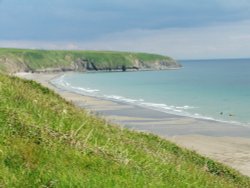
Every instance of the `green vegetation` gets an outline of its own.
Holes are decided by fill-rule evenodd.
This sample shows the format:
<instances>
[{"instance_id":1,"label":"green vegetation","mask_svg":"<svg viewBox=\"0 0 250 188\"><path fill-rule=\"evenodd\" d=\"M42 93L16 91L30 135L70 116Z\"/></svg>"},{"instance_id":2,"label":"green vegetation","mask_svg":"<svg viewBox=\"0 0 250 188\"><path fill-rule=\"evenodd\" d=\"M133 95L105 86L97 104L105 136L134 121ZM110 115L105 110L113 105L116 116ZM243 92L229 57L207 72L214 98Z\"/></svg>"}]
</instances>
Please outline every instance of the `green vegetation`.
<instances>
[{"instance_id":1,"label":"green vegetation","mask_svg":"<svg viewBox=\"0 0 250 188\"><path fill-rule=\"evenodd\" d=\"M158 61L162 61L166 62L167 66L179 67L179 66L174 60L169 57L164 56L160 55L141 53L118 52L106 51L74 51L37 50L11 49L5 49L1 48L0 51L0 72L33 71L49 68L55 68L70 69L75 70L79 69L79 63L87 62L92 63L99 69L115 69L120 68L123 66L128 67L132 67L138 62L142 62L149 64Z\"/></svg>"},{"instance_id":2,"label":"green vegetation","mask_svg":"<svg viewBox=\"0 0 250 188\"><path fill-rule=\"evenodd\" d=\"M174 144L151 134L133 132L108 123L101 119L96 117L66 101L50 90L45 88L33 81L25 81L15 77L0 75L0 180L0 187L179 187L250 187L250 179L227 167L195 153L178 147Z\"/></svg>"}]
</instances>

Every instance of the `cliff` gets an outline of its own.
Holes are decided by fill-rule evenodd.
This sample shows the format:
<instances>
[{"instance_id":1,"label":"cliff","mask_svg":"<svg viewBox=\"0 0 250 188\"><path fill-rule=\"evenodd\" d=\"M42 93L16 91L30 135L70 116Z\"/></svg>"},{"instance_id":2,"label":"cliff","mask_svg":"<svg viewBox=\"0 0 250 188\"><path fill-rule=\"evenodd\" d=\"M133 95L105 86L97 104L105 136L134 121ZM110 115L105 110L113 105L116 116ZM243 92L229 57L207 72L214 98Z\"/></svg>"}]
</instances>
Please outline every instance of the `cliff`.
<instances>
[{"instance_id":1,"label":"cliff","mask_svg":"<svg viewBox=\"0 0 250 188\"><path fill-rule=\"evenodd\" d=\"M161 70L174 68L178 68L182 65L179 64L173 59L169 57L160 55L143 53L118 52L108 51L81 51L37 50L15 49L8 49L2 48L0 51L0 72L14 73L15 72L48 72L71 71L115 71L138 70Z\"/></svg>"}]
</instances>

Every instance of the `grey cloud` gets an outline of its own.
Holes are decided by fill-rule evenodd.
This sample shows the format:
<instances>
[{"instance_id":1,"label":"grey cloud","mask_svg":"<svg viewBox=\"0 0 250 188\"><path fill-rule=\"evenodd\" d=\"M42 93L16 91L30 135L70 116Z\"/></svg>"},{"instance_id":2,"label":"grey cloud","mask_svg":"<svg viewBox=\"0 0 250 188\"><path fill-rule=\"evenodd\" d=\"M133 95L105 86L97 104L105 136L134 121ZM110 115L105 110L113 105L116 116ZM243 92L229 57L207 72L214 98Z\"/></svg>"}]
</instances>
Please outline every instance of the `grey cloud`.
<instances>
[{"instance_id":1,"label":"grey cloud","mask_svg":"<svg viewBox=\"0 0 250 188\"><path fill-rule=\"evenodd\" d=\"M21 4L19 0L14 0L10 1L4 1L0 14L0 25L3 26L0 31L0 39L59 40L90 41L112 33L135 29L142 29L146 30L172 28L183 28L202 27L215 24L219 24L227 22L237 22L243 20L250 19L248 8L250 6L247 0L194 0L190 1L182 0L169 1L163 0L96 0L88 1L76 0L72 1L66 0L55 0L37 1L23 0Z\"/></svg>"}]
</instances>

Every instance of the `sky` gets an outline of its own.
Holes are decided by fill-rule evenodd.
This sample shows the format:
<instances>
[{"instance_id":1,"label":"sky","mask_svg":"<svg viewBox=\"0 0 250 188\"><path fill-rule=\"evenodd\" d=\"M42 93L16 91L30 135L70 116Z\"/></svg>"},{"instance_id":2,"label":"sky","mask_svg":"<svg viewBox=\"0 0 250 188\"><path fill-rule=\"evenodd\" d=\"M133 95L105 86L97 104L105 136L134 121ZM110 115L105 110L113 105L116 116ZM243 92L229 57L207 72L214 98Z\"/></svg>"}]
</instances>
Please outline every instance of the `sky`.
<instances>
[{"instance_id":1,"label":"sky","mask_svg":"<svg viewBox=\"0 0 250 188\"><path fill-rule=\"evenodd\" d=\"M162 54L171 56L177 59L195 59L218 58L241 58L250 57L250 0L130 0L21 0L0 0L0 47L32 48L39 49L74 49L136 51Z\"/></svg>"}]
</instances>

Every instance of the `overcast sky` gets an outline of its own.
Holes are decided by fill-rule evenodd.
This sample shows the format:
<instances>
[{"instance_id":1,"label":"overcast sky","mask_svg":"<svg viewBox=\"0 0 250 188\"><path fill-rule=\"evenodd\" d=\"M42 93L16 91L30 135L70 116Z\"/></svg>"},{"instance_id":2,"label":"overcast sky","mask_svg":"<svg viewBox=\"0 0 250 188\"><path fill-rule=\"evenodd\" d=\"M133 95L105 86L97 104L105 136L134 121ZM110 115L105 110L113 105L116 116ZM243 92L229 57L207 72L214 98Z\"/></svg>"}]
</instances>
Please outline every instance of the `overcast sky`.
<instances>
[{"instance_id":1,"label":"overcast sky","mask_svg":"<svg viewBox=\"0 0 250 188\"><path fill-rule=\"evenodd\" d=\"M0 0L0 47L40 48L45 49L87 49L110 50L137 51L151 52L169 55L178 59L203 58L225 58L250 57L250 0L143 0Z\"/></svg>"}]
</instances>

